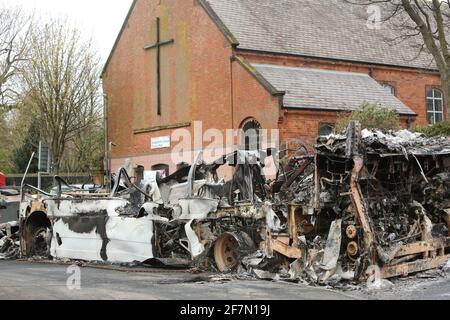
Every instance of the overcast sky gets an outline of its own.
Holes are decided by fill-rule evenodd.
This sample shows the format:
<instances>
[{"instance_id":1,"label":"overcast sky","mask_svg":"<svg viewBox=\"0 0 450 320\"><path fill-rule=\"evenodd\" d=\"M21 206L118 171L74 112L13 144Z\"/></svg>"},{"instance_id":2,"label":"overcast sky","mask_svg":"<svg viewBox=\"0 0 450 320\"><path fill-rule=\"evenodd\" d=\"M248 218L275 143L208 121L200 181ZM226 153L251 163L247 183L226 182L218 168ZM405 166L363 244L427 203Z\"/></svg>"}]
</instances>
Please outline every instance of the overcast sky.
<instances>
[{"instance_id":1,"label":"overcast sky","mask_svg":"<svg viewBox=\"0 0 450 320\"><path fill-rule=\"evenodd\" d=\"M133 0L0 0L0 6L4 5L9 6L19 5L30 11L33 10L45 16L58 16L66 18L71 22L76 24L81 29L87 38L92 38L104 62L107 58Z\"/></svg>"}]
</instances>

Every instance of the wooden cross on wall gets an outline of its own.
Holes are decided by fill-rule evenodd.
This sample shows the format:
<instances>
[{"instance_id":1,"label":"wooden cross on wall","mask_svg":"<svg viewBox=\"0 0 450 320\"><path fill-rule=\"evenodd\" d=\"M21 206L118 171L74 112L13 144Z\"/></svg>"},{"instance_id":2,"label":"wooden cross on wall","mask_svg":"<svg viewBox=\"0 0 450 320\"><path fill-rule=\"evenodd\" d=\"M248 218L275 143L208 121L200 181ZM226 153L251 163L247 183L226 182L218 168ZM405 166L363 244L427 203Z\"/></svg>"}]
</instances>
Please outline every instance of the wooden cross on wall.
<instances>
[{"instance_id":1,"label":"wooden cross on wall","mask_svg":"<svg viewBox=\"0 0 450 320\"><path fill-rule=\"evenodd\" d=\"M157 114L161 116L161 47L165 45L168 45L174 43L174 39L172 39L165 41L161 41L160 26L160 18L158 17L156 21L157 33L157 38L156 43L148 45L143 49L147 50L156 48L157 52L156 53L157 75Z\"/></svg>"}]
</instances>

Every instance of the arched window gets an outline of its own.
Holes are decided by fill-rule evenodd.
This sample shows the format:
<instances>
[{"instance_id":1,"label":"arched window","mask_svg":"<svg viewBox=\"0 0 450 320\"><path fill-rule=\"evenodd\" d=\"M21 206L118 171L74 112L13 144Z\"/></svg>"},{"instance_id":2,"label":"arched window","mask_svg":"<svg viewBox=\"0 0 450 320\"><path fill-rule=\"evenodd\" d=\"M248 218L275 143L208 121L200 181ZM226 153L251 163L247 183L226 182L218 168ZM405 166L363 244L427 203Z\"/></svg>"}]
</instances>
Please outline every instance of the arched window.
<instances>
[{"instance_id":1,"label":"arched window","mask_svg":"<svg viewBox=\"0 0 450 320\"><path fill-rule=\"evenodd\" d=\"M256 150L260 150L261 146L261 139L262 141L261 134L262 127L261 125L258 121L254 119L251 119L244 123L243 127L242 128L244 135L244 142L245 150L250 151Z\"/></svg>"},{"instance_id":2,"label":"arched window","mask_svg":"<svg viewBox=\"0 0 450 320\"><path fill-rule=\"evenodd\" d=\"M153 165L151 168L152 171L156 171L160 174L160 178L165 178L168 176L169 176L170 169L169 165L165 164L155 164L157 165Z\"/></svg>"},{"instance_id":3,"label":"arched window","mask_svg":"<svg viewBox=\"0 0 450 320\"><path fill-rule=\"evenodd\" d=\"M428 123L431 124L435 124L443 121L443 95L441 91L437 89L433 88L427 91L427 115Z\"/></svg>"}]
</instances>

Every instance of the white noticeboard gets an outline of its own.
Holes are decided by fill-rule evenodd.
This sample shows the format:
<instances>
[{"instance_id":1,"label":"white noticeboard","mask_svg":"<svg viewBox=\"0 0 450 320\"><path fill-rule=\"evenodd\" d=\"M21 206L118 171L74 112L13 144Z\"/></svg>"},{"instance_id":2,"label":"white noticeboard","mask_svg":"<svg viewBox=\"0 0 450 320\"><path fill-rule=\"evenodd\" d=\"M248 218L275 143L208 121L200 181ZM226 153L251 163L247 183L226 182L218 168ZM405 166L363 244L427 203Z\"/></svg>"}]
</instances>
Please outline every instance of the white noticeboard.
<instances>
[{"instance_id":1,"label":"white noticeboard","mask_svg":"<svg viewBox=\"0 0 450 320\"><path fill-rule=\"evenodd\" d=\"M170 136L163 136L165 137L161 137L151 138L151 149L155 149L170 148L171 144L171 141Z\"/></svg>"}]
</instances>

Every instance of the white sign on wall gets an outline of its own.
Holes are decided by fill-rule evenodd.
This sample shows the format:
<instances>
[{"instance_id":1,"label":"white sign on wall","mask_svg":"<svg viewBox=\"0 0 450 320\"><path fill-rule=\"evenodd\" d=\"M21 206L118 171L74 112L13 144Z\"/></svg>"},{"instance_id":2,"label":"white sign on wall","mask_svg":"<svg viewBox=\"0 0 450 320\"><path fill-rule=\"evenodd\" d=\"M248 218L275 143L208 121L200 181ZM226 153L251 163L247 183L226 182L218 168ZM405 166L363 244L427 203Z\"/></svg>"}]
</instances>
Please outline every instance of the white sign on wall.
<instances>
[{"instance_id":1,"label":"white sign on wall","mask_svg":"<svg viewBox=\"0 0 450 320\"><path fill-rule=\"evenodd\" d=\"M151 138L151 149L155 149L170 148L171 144L171 141L170 136L163 136L165 137L161 137Z\"/></svg>"}]
</instances>

